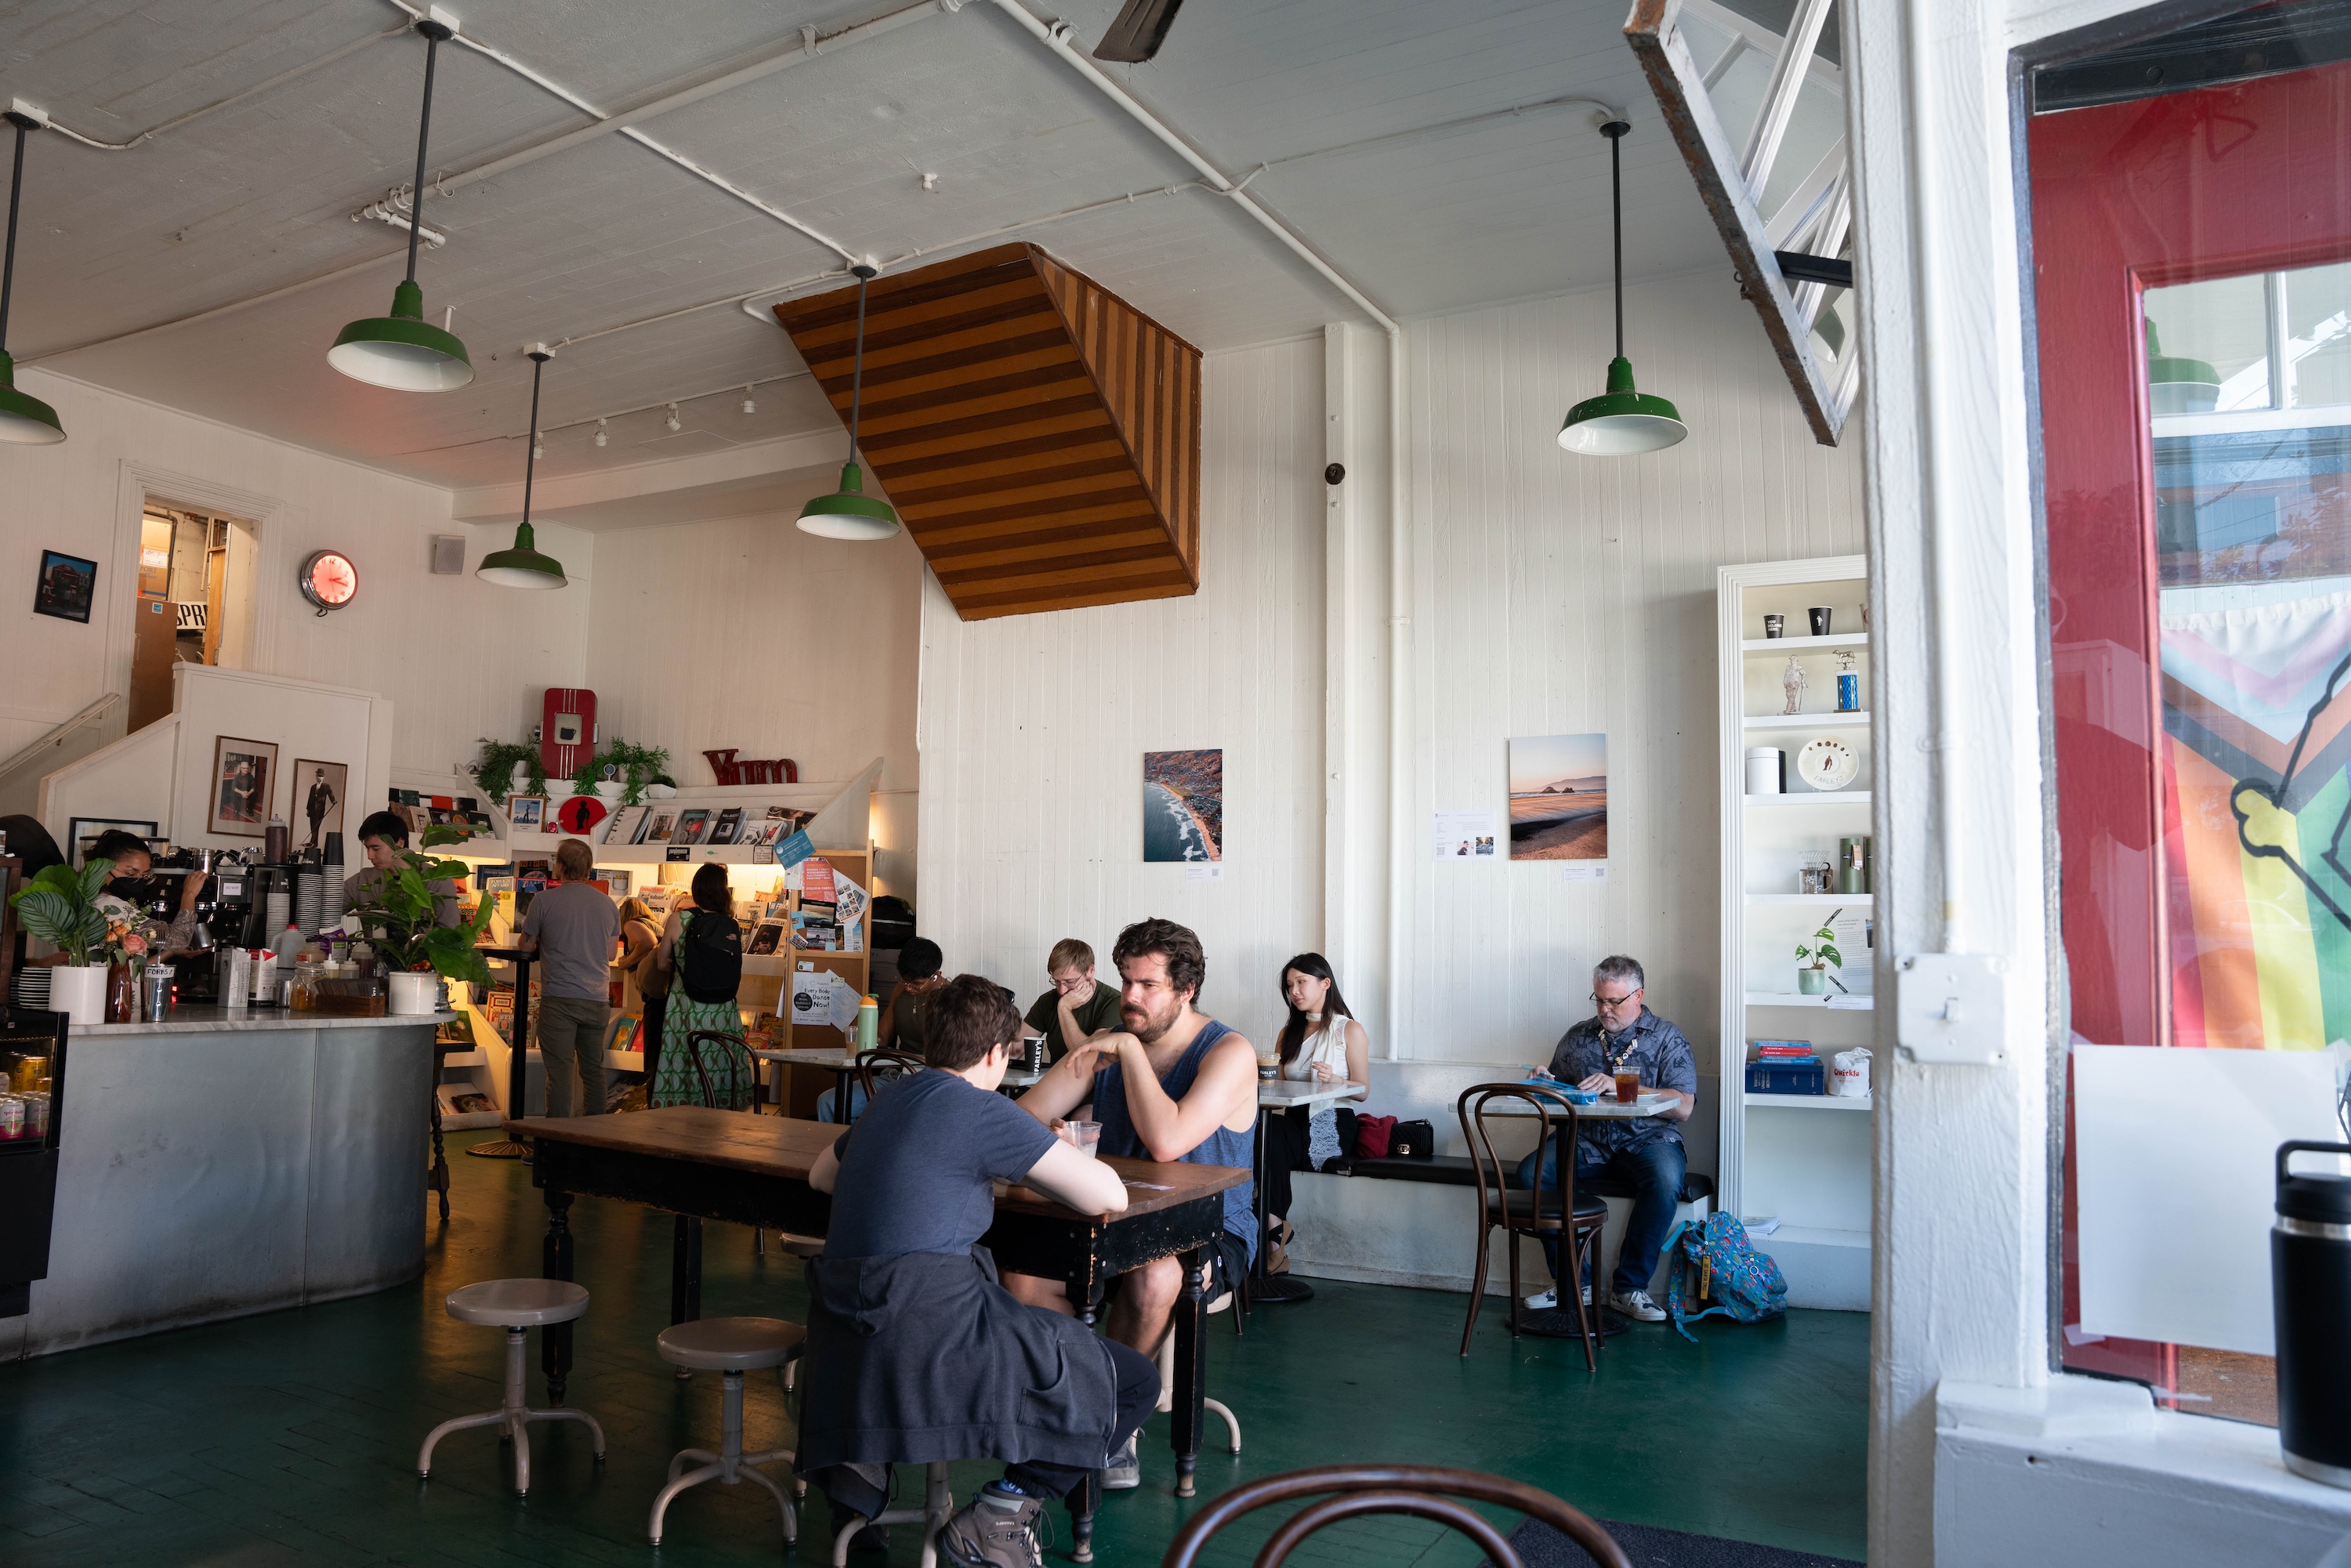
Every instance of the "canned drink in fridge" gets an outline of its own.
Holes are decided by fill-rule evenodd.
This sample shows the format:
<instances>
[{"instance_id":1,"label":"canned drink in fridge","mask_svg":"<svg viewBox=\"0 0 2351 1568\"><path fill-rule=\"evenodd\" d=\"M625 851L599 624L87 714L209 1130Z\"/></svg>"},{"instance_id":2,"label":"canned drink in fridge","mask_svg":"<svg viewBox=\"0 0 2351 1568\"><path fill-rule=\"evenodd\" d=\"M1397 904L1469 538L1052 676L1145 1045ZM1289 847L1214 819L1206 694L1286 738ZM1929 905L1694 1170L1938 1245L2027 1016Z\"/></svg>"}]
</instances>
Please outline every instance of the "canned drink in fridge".
<instances>
[{"instance_id":1,"label":"canned drink in fridge","mask_svg":"<svg viewBox=\"0 0 2351 1568\"><path fill-rule=\"evenodd\" d=\"M23 1096L26 1107L25 1137L37 1140L45 1139L47 1134L50 1115L51 1099L47 1092L35 1092Z\"/></svg>"},{"instance_id":2,"label":"canned drink in fridge","mask_svg":"<svg viewBox=\"0 0 2351 1568\"><path fill-rule=\"evenodd\" d=\"M24 1099L12 1094L0 1097L0 1141L13 1141L22 1139L26 1134L26 1109Z\"/></svg>"}]
</instances>

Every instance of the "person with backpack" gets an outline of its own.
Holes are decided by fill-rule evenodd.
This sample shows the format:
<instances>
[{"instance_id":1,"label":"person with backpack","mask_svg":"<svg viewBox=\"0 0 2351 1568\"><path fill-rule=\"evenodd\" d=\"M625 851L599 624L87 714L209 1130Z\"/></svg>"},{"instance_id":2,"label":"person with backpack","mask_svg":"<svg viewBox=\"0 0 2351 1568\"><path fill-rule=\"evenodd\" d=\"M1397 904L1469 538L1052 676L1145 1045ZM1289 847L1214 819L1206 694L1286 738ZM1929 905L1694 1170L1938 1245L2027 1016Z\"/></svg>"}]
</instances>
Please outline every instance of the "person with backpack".
<instances>
[{"instance_id":1,"label":"person with backpack","mask_svg":"<svg viewBox=\"0 0 2351 1568\"><path fill-rule=\"evenodd\" d=\"M581 1096L579 1114L595 1115L607 1111L603 1048L609 1008L609 968L618 941L619 914L608 895L590 884L593 852L586 841L568 837L558 847L554 860L559 881L536 896L522 923L517 946L538 955L540 966L539 998L533 1014L545 1071L546 1115L558 1118L572 1116L575 1064Z\"/></svg>"},{"instance_id":2,"label":"person with backpack","mask_svg":"<svg viewBox=\"0 0 2351 1568\"><path fill-rule=\"evenodd\" d=\"M648 1097L652 1106L703 1104L703 1075L706 1073L715 1103L722 1108L747 1108L756 1081L736 999L742 970L742 931L733 915L731 892L725 865L709 862L697 869L691 884L691 904L670 913L654 957L659 971L670 978L662 1030L664 1047ZM699 1074L688 1037L695 1031L716 1031L731 1037L726 1043L702 1042Z\"/></svg>"}]
</instances>

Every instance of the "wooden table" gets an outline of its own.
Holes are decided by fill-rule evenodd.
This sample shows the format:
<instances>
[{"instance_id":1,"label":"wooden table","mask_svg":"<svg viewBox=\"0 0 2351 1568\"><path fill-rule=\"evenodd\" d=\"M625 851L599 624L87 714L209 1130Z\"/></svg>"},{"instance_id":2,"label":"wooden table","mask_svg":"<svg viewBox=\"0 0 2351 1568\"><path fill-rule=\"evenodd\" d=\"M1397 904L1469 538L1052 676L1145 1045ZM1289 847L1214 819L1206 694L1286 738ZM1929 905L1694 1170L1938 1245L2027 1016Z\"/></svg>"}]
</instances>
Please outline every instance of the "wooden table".
<instances>
[{"instance_id":1,"label":"wooden table","mask_svg":"<svg viewBox=\"0 0 2351 1568\"><path fill-rule=\"evenodd\" d=\"M1305 1281L1286 1274L1275 1275L1268 1271L1269 1238L1265 1177L1269 1126L1272 1116L1293 1108L1311 1109L1362 1095L1368 1086L1345 1080L1330 1083L1277 1079L1260 1080L1258 1088L1259 1118L1254 1131L1253 1166L1256 1184L1252 1194L1258 1234L1258 1244L1247 1288L1249 1302L1290 1302L1312 1299L1313 1289Z\"/></svg>"},{"instance_id":2,"label":"wooden table","mask_svg":"<svg viewBox=\"0 0 2351 1568\"><path fill-rule=\"evenodd\" d=\"M574 1241L567 1214L576 1195L639 1203L679 1215L822 1236L829 1225L830 1197L807 1183L817 1156L845 1129L828 1124L680 1106L621 1115L508 1121L508 1134L534 1141L533 1183L542 1189L550 1218L542 1257L543 1277L569 1281L574 1274ZM1200 1354L1206 1301L1199 1278L1206 1248L1223 1228L1223 1192L1251 1176L1238 1168L1111 1158L1129 1187L1129 1207L1118 1216L1082 1216L1022 1186L998 1190L994 1225L983 1239L1000 1269L1061 1281L1087 1321L1092 1321L1109 1278L1167 1256L1183 1258L1187 1287L1174 1315L1176 1396L1171 1422L1180 1497L1193 1497L1205 1398ZM690 1256L683 1224L674 1261L673 1322L698 1317L698 1256ZM551 1397L559 1405L572 1354L570 1324L542 1331L542 1359ZM1071 1503L1078 1561L1089 1561L1094 1487Z\"/></svg>"}]
</instances>

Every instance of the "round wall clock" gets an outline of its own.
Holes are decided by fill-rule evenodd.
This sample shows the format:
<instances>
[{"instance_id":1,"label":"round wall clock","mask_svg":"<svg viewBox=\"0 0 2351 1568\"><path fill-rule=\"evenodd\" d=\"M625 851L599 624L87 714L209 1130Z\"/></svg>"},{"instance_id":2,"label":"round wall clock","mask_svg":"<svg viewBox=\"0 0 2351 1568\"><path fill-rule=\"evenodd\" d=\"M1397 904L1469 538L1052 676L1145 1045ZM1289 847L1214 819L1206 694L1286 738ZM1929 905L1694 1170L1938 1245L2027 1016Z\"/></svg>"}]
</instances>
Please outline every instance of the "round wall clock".
<instances>
[{"instance_id":1,"label":"round wall clock","mask_svg":"<svg viewBox=\"0 0 2351 1568\"><path fill-rule=\"evenodd\" d=\"M349 604L355 597L360 581L355 566L348 557L336 550L313 551L301 567L298 581L303 596L317 607L320 616Z\"/></svg>"},{"instance_id":2,"label":"round wall clock","mask_svg":"<svg viewBox=\"0 0 2351 1568\"><path fill-rule=\"evenodd\" d=\"M1858 774L1859 760L1855 749L1842 740L1831 736L1813 739L1800 750L1797 760L1800 778L1817 790L1828 791L1840 790L1852 782Z\"/></svg>"}]
</instances>

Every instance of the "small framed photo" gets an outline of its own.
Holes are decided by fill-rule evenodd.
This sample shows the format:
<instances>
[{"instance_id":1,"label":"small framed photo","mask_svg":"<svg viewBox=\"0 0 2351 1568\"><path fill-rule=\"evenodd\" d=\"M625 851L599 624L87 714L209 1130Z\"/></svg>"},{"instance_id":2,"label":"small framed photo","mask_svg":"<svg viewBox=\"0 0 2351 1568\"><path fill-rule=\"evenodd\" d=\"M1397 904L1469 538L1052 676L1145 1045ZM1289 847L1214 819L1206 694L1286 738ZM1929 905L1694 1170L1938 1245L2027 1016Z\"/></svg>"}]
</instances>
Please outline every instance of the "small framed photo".
<instances>
[{"instance_id":1,"label":"small framed photo","mask_svg":"<svg viewBox=\"0 0 2351 1568\"><path fill-rule=\"evenodd\" d=\"M68 847L72 864L78 868L87 863L90 847L99 837L110 831L120 830L131 832L144 840L158 840L160 835L158 824L152 821L123 820L75 817L68 820Z\"/></svg>"},{"instance_id":2,"label":"small framed photo","mask_svg":"<svg viewBox=\"0 0 2351 1568\"><path fill-rule=\"evenodd\" d=\"M327 838L343 832L348 785L348 765L312 759L298 759L292 781L292 808L287 814L298 833L307 830L307 837L297 842L297 848L323 849Z\"/></svg>"},{"instance_id":3,"label":"small framed photo","mask_svg":"<svg viewBox=\"0 0 2351 1568\"><path fill-rule=\"evenodd\" d=\"M507 814L510 826L517 832L542 831L546 821L547 798L538 796L509 795L507 804Z\"/></svg>"},{"instance_id":4,"label":"small framed photo","mask_svg":"<svg viewBox=\"0 0 2351 1568\"><path fill-rule=\"evenodd\" d=\"M214 835L265 838L274 791L278 747L273 743L217 736L206 831Z\"/></svg>"},{"instance_id":5,"label":"small framed photo","mask_svg":"<svg viewBox=\"0 0 2351 1568\"><path fill-rule=\"evenodd\" d=\"M36 613L87 624L90 619L98 562L50 549L41 551L34 609Z\"/></svg>"}]
</instances>

